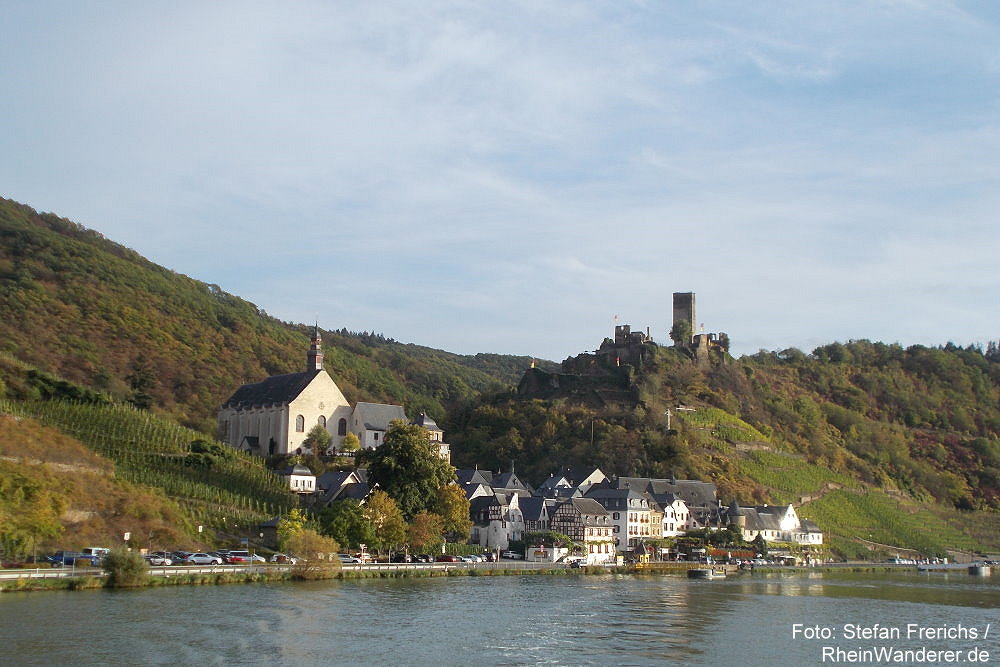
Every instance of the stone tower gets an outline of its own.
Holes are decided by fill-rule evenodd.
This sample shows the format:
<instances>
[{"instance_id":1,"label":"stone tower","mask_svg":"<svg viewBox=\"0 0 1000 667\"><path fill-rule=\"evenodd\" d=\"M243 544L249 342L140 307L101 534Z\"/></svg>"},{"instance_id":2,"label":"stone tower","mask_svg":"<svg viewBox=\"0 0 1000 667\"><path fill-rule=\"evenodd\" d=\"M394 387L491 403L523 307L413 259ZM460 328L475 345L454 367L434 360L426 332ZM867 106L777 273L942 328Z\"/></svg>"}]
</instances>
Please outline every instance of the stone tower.
<instances>
[{"instance_id":1,"label":"stone tower","mask_svg":"<svg viewBox=\"0 0 1000 667\"><path fill-rule=\"evenodd\" d=\"M322 350L322 342L317 323L314 329L311 341L312 343L309 351L307 355L307 371L319 370L323 369L324 356Z\"/></svg>"},{"instance_id":2,"label":"stone tower","mask_svg":"<svg viewBox=\"0 0 1000 667\"><path fill-rule=\"evenodd\" d=\"M685 293L673 293L673 324L675 325L680 321L687 321L690 325L690 330L693 336L697 331L696 324L695 299L695 293L691 292Z\"/></svg>"}]
</instances>

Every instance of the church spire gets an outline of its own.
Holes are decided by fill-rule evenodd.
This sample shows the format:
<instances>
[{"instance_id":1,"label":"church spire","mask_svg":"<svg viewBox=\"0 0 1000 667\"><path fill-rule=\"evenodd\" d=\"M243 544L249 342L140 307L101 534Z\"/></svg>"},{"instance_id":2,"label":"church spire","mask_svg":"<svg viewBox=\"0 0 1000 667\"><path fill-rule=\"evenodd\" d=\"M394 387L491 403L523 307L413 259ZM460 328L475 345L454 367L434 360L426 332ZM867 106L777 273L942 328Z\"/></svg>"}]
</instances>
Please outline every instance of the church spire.
<instances>
[{"instance_id":1,"label":"church spire","mask_svg":"<svg viewBox=\"0 0 1000 667\"><path fill-rule=\"evenodd\" d=\"M307 356L307 371L322 370L324 357L322 350L322 342L317 322L314 329L311 341L311 346Z\"/></svg>"}]
</instances>

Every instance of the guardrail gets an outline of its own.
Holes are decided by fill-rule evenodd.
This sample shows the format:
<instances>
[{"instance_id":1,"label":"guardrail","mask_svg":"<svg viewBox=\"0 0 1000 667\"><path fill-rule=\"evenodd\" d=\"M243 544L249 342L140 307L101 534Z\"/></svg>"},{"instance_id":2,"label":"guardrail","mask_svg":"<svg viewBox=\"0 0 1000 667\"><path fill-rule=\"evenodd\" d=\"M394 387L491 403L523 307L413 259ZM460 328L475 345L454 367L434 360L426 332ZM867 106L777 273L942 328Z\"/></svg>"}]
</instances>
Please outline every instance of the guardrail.
<instances>
[{"instance_id":1,"label":"guardrail","mask_svg":"<svg viewBox=\"0 0 1000 667\"><path fill-rule=\"evenodd\" d=\"M342 564L341 568L348 571L367 570L382 571L427 569L431 570L466 569L517 570L547 569L555 567L569 567L563 563L531 562L520 560L504 560L497 562L470 563L464 562L406 563L384 563ZM157 576L169 576L181 574L212 574L226 572L270 572L290 569L290 564L276 564L189 565L151 566L148 573ZM81 577L102 577L106 575L99 567L71 567L40 568L0 570L0 580Z\"/></svg>"}]
</instances>

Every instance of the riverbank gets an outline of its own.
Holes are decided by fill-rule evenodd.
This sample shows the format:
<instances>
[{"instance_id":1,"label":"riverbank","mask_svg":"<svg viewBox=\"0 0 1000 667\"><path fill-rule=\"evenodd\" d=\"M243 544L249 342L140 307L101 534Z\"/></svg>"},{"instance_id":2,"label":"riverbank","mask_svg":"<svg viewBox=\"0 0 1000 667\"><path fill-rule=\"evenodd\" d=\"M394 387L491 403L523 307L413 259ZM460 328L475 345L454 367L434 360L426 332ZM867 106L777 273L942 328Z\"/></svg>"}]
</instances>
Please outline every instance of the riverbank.
<instances>
[{"instance_id":1,"label":"riverbank","mask_svg":"<svg viewBox=\"0 0 1000 667\"><path fill-rule=\"evenodd\" d=\"M560 576L599 575L610 573L640 575L683 576L690 569L706 566L695 563L670 562L619 566L587 566L576 568L561 565L521 563L519 567L442 565L417 567L373 565L338 567L327 570L313 568L308 570L285 566L268 566L238 570L185 572L170 572L170 568L156 568L157 574L149 574L137 587L197 586L319 580L349 580L450 577ZM90 573L58 578L33 576L29 570L23 577L0 580L0 592L57 591L92 590L108 587L105 575L95 570ZM725 566L727 576L740 576L758 573L848 572L853 573L876 573L917 571L916 566L872 563L835 563L808 567L790 566L759 566L752 569L740 569L734 565Z\"/></svg>"}]
</instances>

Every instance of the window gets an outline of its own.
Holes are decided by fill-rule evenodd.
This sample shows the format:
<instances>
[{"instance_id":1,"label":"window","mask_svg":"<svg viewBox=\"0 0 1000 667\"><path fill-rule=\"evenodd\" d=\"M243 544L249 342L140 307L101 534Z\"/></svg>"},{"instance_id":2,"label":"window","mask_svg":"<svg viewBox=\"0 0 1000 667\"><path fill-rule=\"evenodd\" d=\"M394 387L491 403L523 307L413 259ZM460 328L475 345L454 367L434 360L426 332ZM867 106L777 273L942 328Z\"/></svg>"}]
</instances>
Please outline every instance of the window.
<instances>
[{"instance_id":1,"label":"window","mask_svg":"<svg viewBox=\"0 0 1000 667\"><path fill-rule=\"evenodd\" d=\"M321 414L318 418L317 422L321 427L326 428L327 422L326 417L322 415Z\"/></svg>"},{"instance_id":2,"label":"window","mask_svg":"<svg viewBox=\"0 0 1000 667\"><path fill-rule=\"evenodd\" d=\"M373 435L374 440L377 441L379 438L379 433L377 432L376 431Z\"/></svg>"},{"instance_id":3,"label":"window","mask_svg":"<svg viewBox=\"0 0 1000 667\"><path fill-rule=\"evenodd\" d=\"M345 418L341 418L338 423L338 436L346 436L347 432L347 421Z\"/></svg>"},{"instance_id":4,"label":"window","mask_svg":"<svg viewBox=\"0 0 1000 667\"><path fill-rule=\"evenodd\" d=\"M305 423L303 415L297 415L295 422L295 432L304 432L304 425Z\"/></svg>"},{"instance_id":5,"label":"window","mask_svg":"<svg viewBox=\"0 0 1000 667\"><path fill-rule=\"evenodd\" d=\"M619 520L620 518L620 514L617 512L616 511L613 515L613 519L615 520Z\"/></svg>"}]
</instances>

